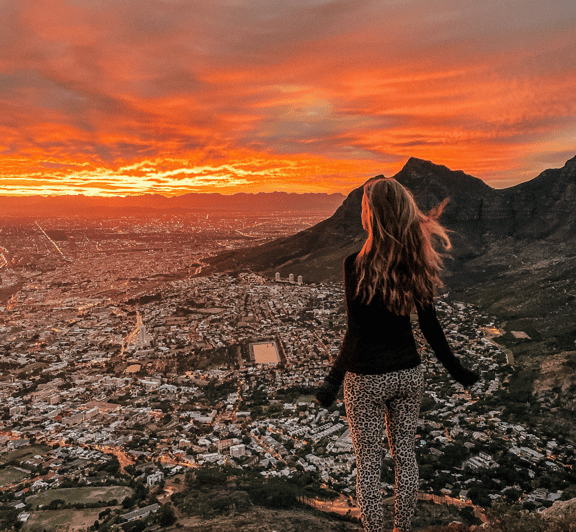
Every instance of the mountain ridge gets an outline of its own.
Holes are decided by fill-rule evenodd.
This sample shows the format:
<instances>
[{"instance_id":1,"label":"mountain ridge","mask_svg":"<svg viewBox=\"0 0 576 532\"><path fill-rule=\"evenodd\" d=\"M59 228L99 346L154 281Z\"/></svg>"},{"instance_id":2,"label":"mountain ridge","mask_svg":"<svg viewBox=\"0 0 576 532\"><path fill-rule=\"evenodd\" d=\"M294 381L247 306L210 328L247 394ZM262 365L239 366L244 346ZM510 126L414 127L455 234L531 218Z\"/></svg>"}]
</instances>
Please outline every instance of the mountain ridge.
<instances>
[{"instance_id":1,"label":"mountain ridge","mask_svg":"<svg viewBox=\"0 0 576 532\"><path fill-rule=\"evenodd\" d=\"M54 211L61 215L74 215L95 216L119 211L135 213L159 212L214 211L223 210L234 211L262 212L267 210L300 211L312 210L333 213L346 197L339 193L305 193L271 192L247 193L241 192L230 195L225 195L218 193L190 193L178 196L167 197L159 194L148 194L136 196L110 197L75 195L51 196L0 196L0 207L2 214L12 216L33 216L54 215Z\"/></svg>"},{"instance_id":2,"label":"mountain ridge","mask_svg":"<svg viewBox=\"0 0 576 532\"><path fill-rule=\"evenodd\" d=\"M460 264L464 260L484 254L496 241L507 238L535 240L552 236L574 238L570 232L576 225L576 217L569 205L576 200L576 157L569 160L563 168L547 170L532 180L506 189L494 189L479 179L421 159L410 158L402 169L393 177L412 191L419 206L426 212L448 196L450 200L441 219L452 233L454 248L452 264ZM347 254L360 248L364 235L360 220L363 186L352 190L332 216L313 227L291 236L256 247L222 254L211 261L213 268L218 270L231 269L240 266L272 276L276 269L282 274L293 273L311 281L340 281L341 262ZM551 187L549 179L556 179Z\"/></svg>"}]
</instances>

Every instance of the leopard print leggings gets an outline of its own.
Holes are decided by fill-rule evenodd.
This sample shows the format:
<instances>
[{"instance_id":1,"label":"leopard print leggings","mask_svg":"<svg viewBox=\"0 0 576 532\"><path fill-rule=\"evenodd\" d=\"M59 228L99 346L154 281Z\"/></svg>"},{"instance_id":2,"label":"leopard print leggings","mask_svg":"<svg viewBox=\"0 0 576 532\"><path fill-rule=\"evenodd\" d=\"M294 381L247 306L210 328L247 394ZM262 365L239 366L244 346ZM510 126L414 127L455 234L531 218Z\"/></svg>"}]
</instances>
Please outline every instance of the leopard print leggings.
<instances>
[{"instance_id":1,"label":"leopard print leggings","mask_svg":"<svg viewBox=\"0 0 576 532\"><path fill-rule=\"evenodd\" d=\"M419 478L414 446L418 415L424 386L424 378L420 367L378 375L365 375L347 372L344 381L344 394L347 417L356 457L357 476L356 491L363 526L366 532L383 532L384 521L381 488L382 438L385 424L395 471L395 503L394 526L402 532L409 532L415 509Z\"/></svg>"}]
</instances>

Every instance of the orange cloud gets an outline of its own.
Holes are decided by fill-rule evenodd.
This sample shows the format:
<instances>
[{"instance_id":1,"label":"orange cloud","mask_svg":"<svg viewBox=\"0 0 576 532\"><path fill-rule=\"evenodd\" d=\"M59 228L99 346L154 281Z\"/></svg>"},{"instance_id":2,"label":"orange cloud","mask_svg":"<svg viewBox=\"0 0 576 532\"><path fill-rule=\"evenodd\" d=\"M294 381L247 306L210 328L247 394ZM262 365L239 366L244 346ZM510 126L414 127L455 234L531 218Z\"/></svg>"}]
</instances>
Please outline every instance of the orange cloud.
<instances>
[{"instance_id":1,"label":"orange cloud","mask_svg":"<svg viewBox=\"0 0 576 532\"><path fill-rule=\"evenodd\" d=\"M128 0L121 2L47 0L0 4L0 15L7 28L0 35L0 194L64 193L82 191L87 194L133 194L153 191L168 195L200 190L224 192L274 190L347 192L373 174L394 174L411 155L477 175L495 186L507 186L526 179L574 155L576 60L574 55L576 4L555 0L527 9L494 0L468 6L454 0L441 0L432 6L415 0L385 3L366 0L298 0L289 3L277 1Z\"/></svg>"}]
</instances>

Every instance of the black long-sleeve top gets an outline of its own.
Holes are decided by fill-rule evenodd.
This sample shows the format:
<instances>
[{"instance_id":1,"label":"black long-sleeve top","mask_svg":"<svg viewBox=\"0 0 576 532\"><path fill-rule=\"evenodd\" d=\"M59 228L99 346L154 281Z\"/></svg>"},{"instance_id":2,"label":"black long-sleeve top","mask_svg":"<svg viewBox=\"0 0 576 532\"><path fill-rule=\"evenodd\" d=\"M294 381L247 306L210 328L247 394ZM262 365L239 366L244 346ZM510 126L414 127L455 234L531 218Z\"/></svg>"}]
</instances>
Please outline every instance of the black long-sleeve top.
<instances>
[{"instance_id":1,"label":"black long-sleeve top","mask_svg":"<svg viewBox=\"0 0 576 532\"><path fill-rule=\"evenodd\" d=\"M344 265L345 295L348 325L339 354L327 378L333 385L340 385L344 378L346 371L363 374L381 374L416 367L421 363L409 317L395 314L387 309L381 296L376 295L368 305L362 302L356 294L357 280L355 262L358 252L346 257ZM477 375L463 367L450 348L436 314L434 304L423 307L416 305L421 330L437 357L454 379L463 384L470 384L478 379Z\"/></svg>"}]
</instances>

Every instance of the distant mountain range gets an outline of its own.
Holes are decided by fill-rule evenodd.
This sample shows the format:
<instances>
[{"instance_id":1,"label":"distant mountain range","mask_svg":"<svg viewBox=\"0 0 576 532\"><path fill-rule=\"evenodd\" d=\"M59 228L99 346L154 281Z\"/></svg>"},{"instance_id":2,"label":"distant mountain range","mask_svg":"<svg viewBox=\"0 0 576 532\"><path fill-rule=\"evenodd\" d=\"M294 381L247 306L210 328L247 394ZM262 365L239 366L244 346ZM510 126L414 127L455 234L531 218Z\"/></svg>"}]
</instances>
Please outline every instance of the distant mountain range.
<instances>
[{"instance_id":1,"label":"distant mountain range","mask_svg":"<svg viewBox=\"0 0 576 532\"><path fill-rule=\"evenodd\" d=\"M192 193L168 198L158 194L120 197L106 197L75 195L53 196L26 196L22 197L0 196L0 215L25 217L36 216L78 216L92 217L123 214L184 213L196 211L211 212L216 211L269 212L273 211L324 212L328 215L334 212L342 203L345 197L343 194L271 192L273 193L239 193L231 195L224 195L217 193Z\"/></svg>"}]
</instances>

